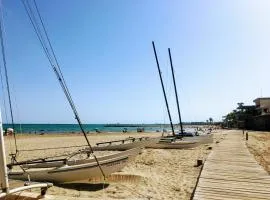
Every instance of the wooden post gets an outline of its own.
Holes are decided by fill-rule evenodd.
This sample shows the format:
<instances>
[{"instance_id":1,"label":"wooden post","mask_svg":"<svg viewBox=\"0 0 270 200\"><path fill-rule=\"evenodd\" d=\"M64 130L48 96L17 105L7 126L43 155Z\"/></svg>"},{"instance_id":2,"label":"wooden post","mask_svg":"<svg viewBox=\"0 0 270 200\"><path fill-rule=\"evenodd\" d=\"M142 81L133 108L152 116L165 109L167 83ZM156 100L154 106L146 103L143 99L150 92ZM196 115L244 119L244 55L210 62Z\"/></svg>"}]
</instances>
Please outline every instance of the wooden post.
<instances>
[{"instance_id":1,"label":"wooden post","mask_svg":"<svg viewBox=\"0 0 270 200\"><path fill-rule=\"evenodd\" d=\"M201 166L203 164L203 160L202 159L198 159L197 162L197 167Z\"/></svg>"},{"instance_id":2,"label":"wooden post","mask_svg":"<svg viewBox=\"0 0 270 200\"><path fill-rule=\"evenodd\" d=\"M246 141L248 141L248 132L246 132Z\"/></svg>"}]
</instances>

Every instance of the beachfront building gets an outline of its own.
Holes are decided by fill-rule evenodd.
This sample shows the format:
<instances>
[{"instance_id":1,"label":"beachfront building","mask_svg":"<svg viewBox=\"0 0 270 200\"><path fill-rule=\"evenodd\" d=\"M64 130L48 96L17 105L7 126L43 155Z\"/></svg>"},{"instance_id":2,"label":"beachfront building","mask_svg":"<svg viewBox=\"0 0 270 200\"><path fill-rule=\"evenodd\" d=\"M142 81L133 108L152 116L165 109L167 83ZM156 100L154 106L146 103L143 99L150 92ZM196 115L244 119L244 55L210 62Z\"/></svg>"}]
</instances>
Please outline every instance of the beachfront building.
<instances>
[{"instance_id":1,"label":"beachfront building","mask_svg":"<svg viewBox=\"0 0 270 200\"><path fill-rule=\"evenodd\" d=\"M253 101L255 103L256 109L256 114L253 118L253 129L258 130L270 130L270 97L265 98L265 97L263 98L258 98Z\"/></svg>"},{"instance_id":2,"label":"beachfront building","mask_svg":"<svg viewBox=\"0 0 270 200\"><path fill-rule=\"evenodd\" d=\"M269 115L270 113L270 97L266 97L268 98L258 98L253 101L255 104L257 112L258 110L258 115Z\"/></svg>"},{"instance_id":3,"label":"beachfront building","mask_svg":"<svg viewBox=\"0 0 270 200\"><path fill-rule=\"evenodd\" d=\"M235 128L251 130L270 130L270 97L265 97L263 98L257 98L253 101L256 105L245 105L242 103L238 103L238 108L224 117L224 126L230 128Z\"/></svg>"},{"instance_id":4,"label":"beachfront building","mask_svg":"<svg viewBox=\"0 0 270 200\"><path fill-rule=\"evenodd\" d=\"M238 106L235 118L237 122L236 121L237 128L239 128L244 129L242 128L248 129L252 129L253 125L253 118L256 114L256 106L252 105L245 105L241 104L243 105Z\"/></svg>"}]
</instances>

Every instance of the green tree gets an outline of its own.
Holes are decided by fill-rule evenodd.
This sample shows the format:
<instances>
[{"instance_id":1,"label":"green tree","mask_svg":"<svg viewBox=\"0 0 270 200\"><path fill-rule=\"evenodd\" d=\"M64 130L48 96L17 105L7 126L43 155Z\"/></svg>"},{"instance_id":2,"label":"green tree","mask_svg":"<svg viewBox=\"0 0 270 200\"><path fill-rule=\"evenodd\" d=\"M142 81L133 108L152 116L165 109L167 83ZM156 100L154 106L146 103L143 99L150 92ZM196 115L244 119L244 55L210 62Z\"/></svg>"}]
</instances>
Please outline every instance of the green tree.
<instances>
[{"instance_id":1,"label":"green tree","mask_svg":"<svg viewBox=\"0 0 270 200\"><path fill-rule=\"evenodd\" d=\"M241 102L236 104L238 105L237 110L238 108L241 112L242 113L244 109L243 106L244 108L244 104L245 103Z\"/></svg>"}]
</instances>

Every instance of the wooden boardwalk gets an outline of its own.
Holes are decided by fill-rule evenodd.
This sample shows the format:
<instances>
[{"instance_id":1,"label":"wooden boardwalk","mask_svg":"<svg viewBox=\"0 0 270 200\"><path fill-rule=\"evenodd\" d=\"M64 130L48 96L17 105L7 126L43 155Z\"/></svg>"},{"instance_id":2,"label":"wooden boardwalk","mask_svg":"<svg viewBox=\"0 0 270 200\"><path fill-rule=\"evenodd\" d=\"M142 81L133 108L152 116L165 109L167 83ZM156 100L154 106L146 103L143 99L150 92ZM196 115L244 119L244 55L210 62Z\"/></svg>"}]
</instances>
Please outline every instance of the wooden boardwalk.
<instances>
[{"instance_id":1,"label":"wooden boardwalk","mask_svg":"<svg viewBox=\"0 0 270 200\"><path fill-rule=\"evenodd\" d=\"M270 177L266 171L258 164L252 155L251 155L246 146L245 141L240 131L229 131L224 140L215 146L213 150L209 155L203 167L195 192L193 199L196 200L259 200L270 200Z\"/></svg>"}]
</instances>

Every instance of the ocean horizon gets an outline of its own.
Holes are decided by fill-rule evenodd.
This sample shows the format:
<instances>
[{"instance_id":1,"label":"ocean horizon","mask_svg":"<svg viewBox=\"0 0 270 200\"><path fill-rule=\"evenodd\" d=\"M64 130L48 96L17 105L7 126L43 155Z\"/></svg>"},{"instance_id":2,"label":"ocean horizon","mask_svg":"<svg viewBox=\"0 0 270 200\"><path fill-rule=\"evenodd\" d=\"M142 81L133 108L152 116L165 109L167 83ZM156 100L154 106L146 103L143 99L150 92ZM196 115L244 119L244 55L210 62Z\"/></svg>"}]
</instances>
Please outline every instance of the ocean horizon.
<instances>
[{"instance_id":1,"label":"ocean horizon","mask_svg":"<svg viewBox=\"0 0 270 200\"><path fill-rule=\"evenodd\" d=\"M44 123L40 124L30 123L32 124L26 123L28 124L14 124L14 128L17 133L50 133L73 133L80 132L80 128L78 124L48 124ZM117 123L115 124L83 124L83 127L86 132L94 132L98 130L98 131L103 132L121 132L125 129L128 131L137 131L137 128L144 128L145 131L149 131L153 132L160 131L165 128L167 128L170 126L167 124L123 124ZM12 124L3 124L3 129L12 128Z\"/></svg>"}]
</instances>

